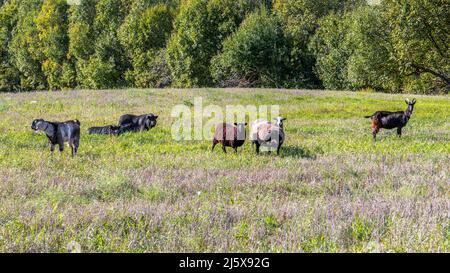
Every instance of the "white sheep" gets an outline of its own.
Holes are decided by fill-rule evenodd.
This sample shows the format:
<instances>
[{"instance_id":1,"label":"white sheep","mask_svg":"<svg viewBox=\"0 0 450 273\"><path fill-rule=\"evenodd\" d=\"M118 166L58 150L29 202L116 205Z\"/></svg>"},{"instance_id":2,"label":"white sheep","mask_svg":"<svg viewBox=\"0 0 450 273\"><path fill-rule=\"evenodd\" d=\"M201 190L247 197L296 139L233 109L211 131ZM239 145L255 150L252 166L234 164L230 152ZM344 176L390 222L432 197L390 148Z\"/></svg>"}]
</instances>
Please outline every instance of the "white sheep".
<instances>
[{"instance_id":1,"label":"white sheep","mask_svg":"<svg viewBox=\"0 0 450 273\"><path fill-rule=\"evenodd\" d=\"M269 124L269 122L265 119L258 119L254 121L250 124L249 140L252 142L252 145L256 143L254 142L258 139L257 138L258 127L263 124Z\"/></svg>"},{"instance_id":2,"label":"white sheep","mask_svg":"<svg viewBox=\"0 0 450 273\"><path fill-rule=\"evenodd\" d=\"M258 139L257 138L258 127L263 124L272 124L265 119L257 119L250 124L250 128L249 139L252 143L252 145L256 143L254 142ZM286 119L287 118L279 117L275 117L277 118L273 118L274 124L278 126L282 129L284 129L284 122Z\"/></svg>"},{"instance_id":3,"label":"white sheep","mask_svg":"<svg viewBox=\"0 0 450 273\"><path fill-rule=\"evenodd\" d=\"M250 140L252 141L252 145L255 144L256 146L256 151L259 155L260 147L261 146L268 148L270 153L271 149L276 149L278 155L282 144L283 144L285 138L284 127L283 123L287 118L278 117L273 119L275 123L271 123L263 119L259 119L253 122L250 129Z\"/></svg>"}]
</instances>

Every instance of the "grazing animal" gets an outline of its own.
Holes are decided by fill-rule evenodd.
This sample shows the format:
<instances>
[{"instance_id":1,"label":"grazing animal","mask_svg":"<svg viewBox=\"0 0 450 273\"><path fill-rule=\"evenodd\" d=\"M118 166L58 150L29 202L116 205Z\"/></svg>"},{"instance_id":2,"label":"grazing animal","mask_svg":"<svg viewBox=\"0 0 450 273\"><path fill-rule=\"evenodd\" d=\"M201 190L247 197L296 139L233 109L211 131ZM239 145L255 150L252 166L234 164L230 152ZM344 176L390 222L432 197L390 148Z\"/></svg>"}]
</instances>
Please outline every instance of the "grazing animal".
<instances>
[{"instance_id":1,"label":"grazing animal","mask_svg":"<svg viewBox=\"0 0 450 273\"><path fill-rule=\"evenodd\" d=\"M110 125L106 126L98 127L92 127L87 130L88 134L94 134L111 135L117 135L119 132L120 126Z\"/></svg>"},{"instance_id":2,"label":"grazing animal","mask_svg":"<svg viewBox=\"0 0 450 273\"><path fill-rule=\"evenodd\" d=\"M376 136L381 128L386 129L392 129L397 128L397 134L400 138L402 134L402 128L405 127L412 115L416 101L414 98L411 102L407 99L405 101L408 106L405 111L392 112L386 111L376 111L373 115L369 116L365 116L365 118L371 118L371 123L373 139L374 143L376 140Z\"/></svg>"},{"instance_id":3,"label":"grazing animal","mask_svg":"<svg viewBox=\"0 0 450 273\"><path fill-rule=\"evenodd\" d=\"M138 116L129 114L125 114L127 115L122 115L119 120L118 126L122 127L127 126L124 128L134 128L133 131L139 131L148 130L156 126L158 116L153 114L146 114Z\"/></svg>"},{"instance_id":4,"label":"grazing animal","mask_svg":"<svg viewBox=\"0 0 450 273\"><path fill-rule=\"evenodd\" d=\"M120 135L127 132L137 132L142 131L142 127L137 123L129 123L119 126L118 133L118 135Z\"/></svg>"},{"instance_id":5,"label":"grazing animal","mask_svg":"<svg viewBox=\"0 0 450 273\"><path fill-rule=\"evenodd\" d=\"M214 135L212 147L212 151L214 151L215 146L220 143L222 144L222 149L225 154L226 152L226 147L232 147L237 154L237 148L242 146L244 144L246 136L245 131L245 127L248 123L234 123L234 125L227 123L217 124Z\"/></svg>"},{"instance_id":6,"label":"grazing animal","mask_svg":"<svg viewBox=\"0 0 450 273\"><path fill-rule=\"evenodd\" d=\"M269 124L269 122L265 119L258 119L254 121L250 124L250 127L249 138L253 145L254 143L257 139L257 131L259 126L263 124Z\"/></svg>"},{"instance_id":7,"label":"grazing animal","mask_svg":"<svg viewBox=\"0 0 450 273\"><path fill-rule=\"evenodd\" d=\"M277 117L273 119L275 121L275 125L276 125L282 129L284 129L284 121L288 119L286 118L281 117Z\"/></svg>"},{"instance_id":8,"label":"grazing animal","mask_svg":"<svg viewBox=\"0 0 450 273\"><path fill-rule=\"evenodd\" d=\"M272 124L267 121L268 120L262 119L257 119L251 123L250 128L249 138L252 143L253 146L257 140L258 127L263 124ZM275 117L277 118L273 118L274 123L271 123L278 126L283 129L284 127L284 122L286 119L287 118L279 117Z\"/></svg>"},{"instance_id":9,"label":"grazing animal","mask_svg":"<svg viewBox=\"0 0 450 273\"><path fill-rule=\"evenodd\" d=\"M276 149L278 156L282 145L284 143L285 137L284 129L280 126L273 124L269 123L267 124L261 124L257 129L257 137L253 142L256 146L256 153L259 154L261 146L269 148L269 154L272 149Z\"/></svg>"},{"instance_id":10,"label":"grazing animal","mask_svg":"<svg viewBox=\"0 0 450 273\"><path fill-rule=\"evenodd\" d=\"M72 120L64 122L52 122L46 121L42 119L35 119L32 123L31 127L35 132L42 131L45 133L49 141L52 155L54 151L55 145L58 145L61 153L64 149L64 143L68 142L71 148L72 152L72 157L76 155L78 150L80 139L80 122L77 120Z\"/></svg>"}]
</instances>

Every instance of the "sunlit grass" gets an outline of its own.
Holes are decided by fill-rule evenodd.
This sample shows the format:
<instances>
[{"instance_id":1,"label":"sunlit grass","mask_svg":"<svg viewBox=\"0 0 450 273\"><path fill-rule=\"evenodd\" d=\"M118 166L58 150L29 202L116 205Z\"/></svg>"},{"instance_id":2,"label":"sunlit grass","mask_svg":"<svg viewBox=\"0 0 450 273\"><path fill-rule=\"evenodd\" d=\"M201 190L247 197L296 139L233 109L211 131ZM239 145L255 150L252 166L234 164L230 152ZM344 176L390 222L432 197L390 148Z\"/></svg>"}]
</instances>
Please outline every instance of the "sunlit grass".
<instances>
[{"instance_id":1,"label":"sunlit grass","mask_svg":"<svg viewBox=\"0 0 450 273\"><path fill-rule=\"evenodd\" d=\"M362 117L378 110L405 110L405 96L371 93L250 89L148 90L125 90L44 92L0 95L0 251L57 252L71 251L67 244L77 242L85 252L110 251L133 252L187 251L290 252L406 251L448 252L450 248L450 168L450 99L446 96L414 96L418 101L411 120L404 129L402 139L397 138L395 131L381 131L376 144L372 144L369 120ZM170 110L177 104L192 106L194 97L202 97L205 104L280 105L281 115L288 118L285 124L287 139L280 156L263 154L258 157L248 142L235 154L230 150L224 155L219 148L212 154L210 141L177 142L172 139ZM83 125L79 155L72 159L69 150L51 157L46 137L31 131L30 126L34 118L53 120L79 119ZM122 135L117 137L87 135L85 131L89 126L115 124L122 113L149 113L159 114L158 126L148 132Z\"/></svg>"}]
</instances>

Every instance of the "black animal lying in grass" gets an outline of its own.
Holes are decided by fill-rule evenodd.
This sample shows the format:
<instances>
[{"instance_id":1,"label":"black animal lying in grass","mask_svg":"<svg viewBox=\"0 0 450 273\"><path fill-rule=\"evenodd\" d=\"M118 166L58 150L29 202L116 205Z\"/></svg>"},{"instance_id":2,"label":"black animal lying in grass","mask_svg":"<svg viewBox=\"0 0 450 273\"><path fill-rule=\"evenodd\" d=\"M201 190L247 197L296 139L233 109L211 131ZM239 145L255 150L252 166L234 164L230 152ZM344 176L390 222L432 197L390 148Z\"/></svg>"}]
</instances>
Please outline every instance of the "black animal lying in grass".
<instances>
[{"instance_id":1,"label":"black animal lying in grass","mask_svg":"<svg viewBox=\"0 0 450 273\"><path fill-rule=\"evenodd\" d=\"M139 131L148 130L156 126L158 116L153 114L146 114L138 116L129 114L127 114L120 117L118 126L119 125L121 127L120 131L122 131L119 133L130 131Z\"/></svg>"},{"instance_id":2,"label":"black animal lying in grass","mask_svg":"<svg viewBox=\"0 0 450 273\"><path fill-rule=\"evenodd\" d=\"M94 134L111 135L115 135L119 134L120 128L122 127L113 125L107 125L109 126L97 127L92 127L87 130L88 134Z\"/></svg>"},{"instance_id":3,"label":"black animal lying in grass","mask_svg":"<svg viewBox=\"0 0 450 273\"><path fill-rule=\"evenodd\" d=\"M42 119L37 119L32 122L31 128L36 132L43 131L46 135L48 137L52 154L54 151L55 145L58 145L61 153L64 149L64 143L68 142L71 148L72 152L72 156L76 155L78 150L80 139L80 123L78 120L74 120L63 122L52 122L46 121Z\"/></svg>"},{"instance_id":4,"label":"black animal lying in grass","mask_svg":"<svg viewBox=\"0 0 450 273\"><path fill-rule=\"evenodd\" d=\"M119 126L118 133L118 135L129 132L139 132L143 130L141 126L139 124L133 123L129 123L127 124L126 124Z\"/></svg>"},{"instance_id":5,"label":"black animal lying in grass","mask_svg":"<svg viewBox=\"0 0 450 273\"><path fill-rule=\"evenodd\" d=\"M386 129L390 129L397 128L397 134L400 138L402 134L402 128L406 126L407 123L411 117L416 101L414 98L412 101L406 100L407 108L404 112L402 111L395 112L383 111L378 111L374 113L374 114L370 116L366 116L365 118L371 118L372 123L372 127L373 141L376 142L376 136L380 129L382 128Z\"/></svg>"},{"instance_id":6,"label":"black animal lying in grass","mask_svg":"<svg viewBox=\"0 0 450 273\"><path fill-rule=\"evenodd\" d=\"M137 132L150 129L156 126L156 120L159 117L153 114L148 114L137 116L128 114L120 117L118 126L112 125L103 126L99 127L92 127L87 130L88 134L93 134L114 135L119 135L126 132Z\"/></svg>"}]
</instances>

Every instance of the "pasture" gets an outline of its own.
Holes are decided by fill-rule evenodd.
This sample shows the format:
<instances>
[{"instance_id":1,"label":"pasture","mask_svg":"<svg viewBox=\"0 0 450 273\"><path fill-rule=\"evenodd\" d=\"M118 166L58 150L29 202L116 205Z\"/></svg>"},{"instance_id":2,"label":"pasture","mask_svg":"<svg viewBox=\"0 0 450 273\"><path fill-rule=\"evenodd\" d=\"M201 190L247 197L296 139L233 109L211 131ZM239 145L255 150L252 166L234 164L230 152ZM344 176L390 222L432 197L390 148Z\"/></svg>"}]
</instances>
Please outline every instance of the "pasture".
<instances>
[{"instance_id":1,"label":"pasture","mask_svg":"<svg viewBox=\"0 0 450 273\"><path fill-rule=\"evenodd\" d=\"M123 90L16 93L0 93L0 252L7 252L349 252L450 252L450 97L370 93L322 91L250 89L199 89L189 90L167 89ZM234 154L230 148L226 155L218 148L211 154L211 141L179 142L172 140L170 110L177 104L192 106L194 97L202 97L205 105L250 104L278 104L285 121L286 140L279 156L264 154L257 156L249 141ZM34 118L62 121L75 118L81 121L82 135L78 156L72 159L67 145L63 155L56 151L52 158L45 134L36 134L29 128ZM362 117L378 110L406 110L404 98L417 98L414 111L401 139L397 138L395 130L381 130L376 144L372 143L370 120ZM159 115L157 126L147 132L110 136L86 135L89 126L116 124L119 116L127 113L154 113Z\"/></svg>"}]
</instances>

